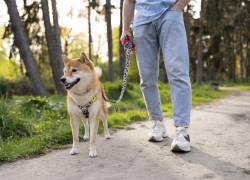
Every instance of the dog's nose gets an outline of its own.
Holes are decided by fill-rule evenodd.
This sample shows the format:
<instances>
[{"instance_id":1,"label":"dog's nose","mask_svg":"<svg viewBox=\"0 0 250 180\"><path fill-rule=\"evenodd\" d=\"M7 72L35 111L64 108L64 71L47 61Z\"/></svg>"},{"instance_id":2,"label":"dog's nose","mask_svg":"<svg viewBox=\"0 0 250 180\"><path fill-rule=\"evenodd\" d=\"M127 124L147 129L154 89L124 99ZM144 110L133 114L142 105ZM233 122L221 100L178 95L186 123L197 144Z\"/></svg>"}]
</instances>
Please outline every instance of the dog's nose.
<instances>
[{"instance_id":1,"label":"dog's nose","mask_svg":"<svg viewBox=\"0 0 250 180\"><path fill-rule=\"evenodd\" d=\"M63 77L59 80L63 83L67 82L66 81L66 78L64 77Z\"/></svg>"}]
</instances>

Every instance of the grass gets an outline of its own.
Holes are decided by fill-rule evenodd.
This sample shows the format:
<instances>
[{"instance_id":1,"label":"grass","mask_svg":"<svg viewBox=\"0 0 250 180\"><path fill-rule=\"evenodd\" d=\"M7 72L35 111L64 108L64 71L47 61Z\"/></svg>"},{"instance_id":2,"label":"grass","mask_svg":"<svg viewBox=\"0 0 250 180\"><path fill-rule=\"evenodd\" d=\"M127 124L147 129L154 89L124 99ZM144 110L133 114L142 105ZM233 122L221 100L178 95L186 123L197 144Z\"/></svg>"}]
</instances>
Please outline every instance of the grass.
<instances>
[{"instance_id":1,"label":"grass","mask_svg":"<svg viewBox=\"0 0 250 180\"><path fill-rule=\"evenodd\" d=\"M238 83L226 82L228 83L224 83L223 86L228 87L234 88L239 90L246 91L250 91L250 83L248 82Z\"/></svg>"},{"instance_id":2,"label":"grass","mask_svg":"<svg viewBox=\"0 0 250 180\"><path fill-rule=\"evenodd\" d=\"M47 99L39 97L25 96L16 96L9 99L4 98L0 99L0 162L12 161L21 158L27 158L46 153L51 149L64 147L62 145L71 143L71 133L68 115L66 109L65 96L52 96ZM113 105L109 110L109 127L112 129L120 129L127 128L130 123L137 121L142 121L148 118L143 98L141 94L139 86L134 84L129 84L122 102ZM209 85L203 85L201 86L193 85L193 93L192 102L194 106L210 102L215 99L225 96L227 93L223 91L215 91L211 89ZM162 100L162 107L165 114L170 117L172 113L170 94L170 89L168 85L163 84L159 84L159 89ZM113 83L106 83L104 84L107 95L113 99L117 98L119 96L120 82ZM83 136L84 129L81 125L80 135ZM98 131L102 132L102 125Z\"/></svg>"}]
</instances>

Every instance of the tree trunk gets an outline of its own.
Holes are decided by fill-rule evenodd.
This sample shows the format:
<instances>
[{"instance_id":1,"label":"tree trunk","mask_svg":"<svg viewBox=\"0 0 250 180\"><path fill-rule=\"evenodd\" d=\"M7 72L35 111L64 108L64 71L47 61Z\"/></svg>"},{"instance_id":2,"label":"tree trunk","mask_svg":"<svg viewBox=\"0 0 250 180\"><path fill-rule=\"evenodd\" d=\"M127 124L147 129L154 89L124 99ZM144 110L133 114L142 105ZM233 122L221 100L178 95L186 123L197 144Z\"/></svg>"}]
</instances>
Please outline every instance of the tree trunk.
<instances>
[{"instance_id":1,"label":"tree trunk","mask_svg":"<svg viewBox=\"0 0 250 180\"><path fill-rule=\"evenodd\" d=\"M46 39L49 53L50 60L50 64L52 69L52 74L56 89L58 93L64 93L65 91L63 87L60 82L60 79L62 75L63 69L62 53L61 46L60 33L60 29L58 23L58 17L56 7L56 1L52 0L52 6L53 22L54 26L51 26L49 9L48 0L41 0L43 14L43 18L44 22Z\"/></svg>"},{"instance_id":2,"label":"tree trunk","mask_svg":"<svg viewBox=\"0 0 250 180\"><path fill-rule=\"evenodd\" d=\"M119 39L118 43L119 41L119 57L120 73L120 78L122 79L123 77L125 65L125 55L124 48L121 43ZM119 34L119 38L121 37L122 31L122 14L123 4L124 0L120 0L120 19Z\"/></svg>"},{"instance_id":3,"label":"tree trunk","mask_svg":"<svg viewBox=\"0 0 250 180\"><path fill-rule=\"evenodd\" d=\"M203 62L202 57L203 47L202 43L203 29L203 21L204 7L203 9L204 5L204 0L201 0L201 9L199 23L199 38L198 45L197 60L196 77L196 82L197 84L201 84L202 83L203 71Z\"/></svg>"},{"instance_id":4,"label":"tree trunk","mask_svg":"<svg viewBox=\"0 0 250 180\"><path fill-rule=\"evenodd\" d=\"M20 56L23 61L33 88L35 95L45 96L48 94L47 93L40 77L37 66L29 46L29 42L26 34L25 33L24 27L19 15L17 8L16 1L14 0L4 0L7 6L9 15L10 17L11 26L14 36L15 45L17 46L20 52Z\"/></svg>"},{"instance_id":5,"label":"tree trunk","mask_svg":"<svg viewBox=\"0 0 250 180\"><path fill-rule=\"evenodd\" d=\"M93 60L92 59L92 36L91 21L91 0L88 0L88 47L89 53L88 53L89 55L89 59Z\"/></svg>"},{"instance_id":6,"label":"tree trunk","mask_svg":"<svg viewBox=\"0 0 250 180\"><path fill-rule=\"evenodd\" d=\"M113 62L113 51L112 47L113 49L112 38L112 33L111 16L111 4L110 0L106 0L105 11L106 20L107 28L107 33L108 49L109 66L109 79L112 83L114 81L114 77Z\"/></svg>"},{"instance_id":7,"label":"tree trunk","mask_svg":"<svg viewBox=\"0 0 250 180\"><path fill-rule=\"evenodd\" d=\"M243 44L242 39L242 31L240 31L240 36L239 34L240 41L239 39L240 47L239 51L240 55L240 81L243 82L244 78L244 58L243 51L243 47L242 42Z\"/></svg>"},{"instance_id":8,"label":"tree trunk","mask_svg":"<svg viewBox=\"0 0 250 180\"><path fill-rule=\"evenodd\" d=\"M60 93L64 93L65 91L63 86L61 85L60 80L60 79L63 74L63 70L64 66L62 58L62 54L61 37L61 33L58 21L58 15L56 3L56 0L51 0L52 4L52 10L53 20L54 30L56 45L57 66L56 69L57 69L56 74L56 81L57 79L56 85L57 91Z\"/></svg>"},{"instance_id":9,"label":"tree trunk","mask_svg":"<svg viewBox=\"0 0 250 180\"><path fill-rule=\"evenodd\" d=\"M250 79L250 36L248 36L246 40L247 42L246 52L247 50L246 54L247 68L247 76L249 81ZM245 1L246 3L247 8L248 6L247 11L248 16L247 17L250 17L250 1ZM248 18L248 26L245 28L248 29L250 28L250 19Z\"/></svg>"},{"instance_id":10,"label":"tree trunk","mask_svg":"<svg viewBox=\"0 0 250 180\"><path fill-rule=\"evenodd\" d=\"M247 45L246 50L247 48L247 54L246 52L247 56L246 55L247 62L247 76L249 80L250 78L250 48L249 41L247 41Z\"/></svg>"},{"instance_id":11,"label":"tree trunk","mask_svg":"<svg viewBox=\"0 0 250 180\"><path fill-rule=\"evenodd\" d=\"M233 82L236 82L237 79L236 74L236 59L237 61L236 57L237 51L236 35L233 35L233 52L232 67L232 78Z\"/></svg>"}]
</instances>

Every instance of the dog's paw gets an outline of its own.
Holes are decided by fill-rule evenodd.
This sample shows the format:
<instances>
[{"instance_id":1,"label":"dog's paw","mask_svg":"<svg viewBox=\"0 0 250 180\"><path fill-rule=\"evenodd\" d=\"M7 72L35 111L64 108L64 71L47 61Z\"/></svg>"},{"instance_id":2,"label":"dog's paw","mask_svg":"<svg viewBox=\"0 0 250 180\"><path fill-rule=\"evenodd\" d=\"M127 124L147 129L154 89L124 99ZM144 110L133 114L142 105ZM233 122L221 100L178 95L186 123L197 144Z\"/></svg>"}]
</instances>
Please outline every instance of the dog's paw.
<instances>
[{"instance_id":1,"label":"dog's paw","mask_svg":"<svg viewBox=\"0 0 250 180\"><path fill-rule=\"evenodd\" d=\"M69 153L70 155L74 155L79 153L78 149L76 148L72 148Z\"/></svg>"},{"instance_id":2,"label":"dog's paw","mask_svg":"<svg viewBox=\"0 0 250 180\"><path fill-rule=\"evenodd\" d=\"M97 157L97 153L96 150L90 150L89 152L89 156L90 158L94 158Z\"/></svg>"},{"instance_id":3,"label":"dog's paw","mask_svg":"<svg viewBox=\"0 0 250 180\"><path fill-rule=\"evenodd\" d=\"M88 136L84 136L83 139L83 141L88 141L89 139L89 137Z\"/></svg>"},{"instance_id":4,"label":"dog's paw","mask_svg":"<svg viewBox=\"0 0 250 180\"><path fill-rule=\"evenodd\" d=\"M111 139L111 135L110 134L106 134L105 137L105 139Z\"/></svg>"}]
</instances>

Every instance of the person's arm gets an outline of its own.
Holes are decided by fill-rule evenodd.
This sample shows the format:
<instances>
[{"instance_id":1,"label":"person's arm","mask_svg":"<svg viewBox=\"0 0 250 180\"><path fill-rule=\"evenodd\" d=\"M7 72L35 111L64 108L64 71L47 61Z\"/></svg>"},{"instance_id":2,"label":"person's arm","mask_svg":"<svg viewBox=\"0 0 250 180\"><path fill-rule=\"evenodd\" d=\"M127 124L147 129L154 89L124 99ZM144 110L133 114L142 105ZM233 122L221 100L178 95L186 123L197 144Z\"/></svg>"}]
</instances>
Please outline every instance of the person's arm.
<instances>
[{"instance_id":1,"label":"person's arm","mask_svg":"<svg viewBox=\"0 0 250 180\"><path fill-rule=\"evenodd\" d=\"M122 34L120 38L120 39L122 43L124 39L126 35L127 35L131 36L130 29L130 25L132 20L134 16L134 12L135 2L134 0L124 0L123 6L122 19L123 23L122 23L123 25L122 30Z\"/></svg>"},{"instance_id":2,"label":"person's arm","mask_svg":"<svg viewBox=\"0 0 250 180\"><path fill-rule=\"evenodd\" d=\"M177 0L177 1L173 6L171 9L174 10L183 11L183 10L185 7L190 1L191 0Z\"/></svg>"}]
</instances>

